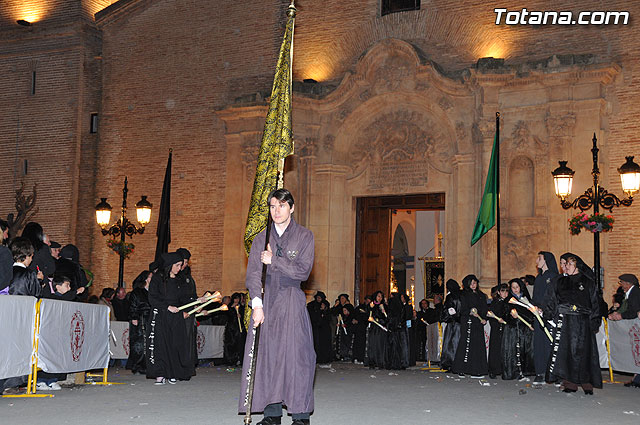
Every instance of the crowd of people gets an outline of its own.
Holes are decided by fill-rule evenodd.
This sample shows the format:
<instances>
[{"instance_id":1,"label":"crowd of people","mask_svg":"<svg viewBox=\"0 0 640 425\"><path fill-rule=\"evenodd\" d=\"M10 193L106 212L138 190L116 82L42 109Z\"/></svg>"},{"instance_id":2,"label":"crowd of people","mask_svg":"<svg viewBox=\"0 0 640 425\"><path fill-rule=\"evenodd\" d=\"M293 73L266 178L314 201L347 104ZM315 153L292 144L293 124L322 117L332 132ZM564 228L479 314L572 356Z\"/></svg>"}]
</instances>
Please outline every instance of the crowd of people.
<instances>
[{"instance_id":1,"label":"crowd of people","mask_svg":"<svg viewBox=\"0 0 640 425\"><path fill-rule=\"evenodd\" d=\"M181 380L188 380L194 375L197 364L196 323L225 325L223 362L235 366L241 364L246 332L244 314L247 296L238 292L191 314L179 307L192 302L203 303L211 299L211 292L199 298L189 265L191 253L183 248L164 254L136 277L128 294L124 287L104 288L99 296L89 294L93 275L79 263L79 250L72 244L63 246L50 240L40 224L30 221L20 235L10 239L8 223L0 219L0 295L18 295L101 304L108 307L110 319L129 322L129 357L125 367L135 373L145 374L159 385L176 383ZM43 391L60 389L59 381L66 379L66 374L51 374L41 371L38 375L37 389ZM1 391L10 390L25 386L27 377L20 376L0 380ZM218 309L222 304L229 305L225 310Z\"/></svg>"},{"instance_id":2,"label":"crowd of people","mask_svg":"<svg viewBox=\"0 0 640 425\"><path fill-rule=\"evenodd\" d=\"M365 297L363 302L355 307L351 304L348 294L341 294L331 308L323 292L318 292L307 306L312 324L317 361L322 367L335 360L348 361L373 368L402 369L428 359L427 347L427 326L439 322L444 324L439 364L442 369L464 377L483 378L486 374L492 379L531 381L535 384L553 383L562 386L564 392L575 392L580 385L586 394L593 394L593 388L602 388L602 381L595 335L599 330L602 316L614 320L640 318L640 289L635 275L625 273L619 277L620 287L614 295L611 310L604 301L600 288L596 287L594 273L579 256L569 253L561 255L559 267L552 253L541 251L536 258L537 276L529 275L492 287L490 296L484 295L476 275L469 275L462 279L462 288L453 278L446 282L447 297L443 300L439 294L430 302L424 298L416 311L404 294L392 293L387 301L381 291ZM491 328L487 353L484 326L488 321ZM625 385L640 387L640 375Z\"/></svg>"},{"instance_id":3,"label":"crowd of people","mask_svg":"<svg viewBox=\"0 0 640 425\"><path fill-rule=\"evenodd\" d=\"M403 369L427 360L427 326L439 322L444 324L439 366L444 370L464 376L527 380L534 376L534 384L561 383L565 392L575 392L580 385L586 395L603 386L595 337L603 316L613 320L640 318L640 290L636 276L626 273L619 277L620 287L613 297L612 307L608 308L595 284L594 272L576 254L563 254L558 265L553 254L541 250L536 260L537 276L530 275L494 286L489 297L484 294L475 275L467 275L460 284L451 278L446 283L446 299L437 293L431 301L423 299L415 310L405 294L391 293L388 299L379 290L354 307L347 294L340 294L331 307L324 293L319 291L307 305L312 329L316 361L323 368L335 360L346 361L374 368ZM61 245L49 239L39 223L28 223L20 236L9 239L8 224L0 219L0 294L20 295L103 304L110 308L110 319L129 322L129 356L125 368L155 380L156 385L172 384L194 377L197 364L196 329L197 324L225 326L223 363L234 367L242 364L251 310L247 304L247 294L238 292L211 303L191 315L179 307L191 303L198 305L212 299L209 291L199 298L189 264L191 253L185 248L165 254L137 276L129 293L123 288L105 288L99 297L87 294L92 280L79 261L79 250L73 245ZM42 373L38 374L38 390L56 390L66 375ZM1 389L25 385L25 376L0 380ZM492 328L487 352L484 329L487 320ZM640 387L640 376L635 376L626 386Z\"/></svg>"}]
</instances>

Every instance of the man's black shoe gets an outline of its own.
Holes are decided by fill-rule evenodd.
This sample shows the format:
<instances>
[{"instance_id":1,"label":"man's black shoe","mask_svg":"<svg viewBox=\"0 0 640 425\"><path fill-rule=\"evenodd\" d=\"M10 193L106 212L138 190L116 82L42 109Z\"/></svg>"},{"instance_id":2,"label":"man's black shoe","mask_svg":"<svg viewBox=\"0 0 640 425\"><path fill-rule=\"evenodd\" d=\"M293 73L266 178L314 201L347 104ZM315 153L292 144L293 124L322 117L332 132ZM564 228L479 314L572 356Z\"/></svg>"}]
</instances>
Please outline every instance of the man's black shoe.
<instances>
[{"instance_id":1,"label":"man's black shoe","mask_svg":"<svg viewBox=\"0 0 640 425\"><path fill-rule=\"evenodd\" d=\"M282 417L279 416L275 417L264 417L262 421L259 422L255 425L280 425L281 423L281 418Z\"/></svg>"},{"instance_id":2,"label":"man's black shoe","mask_svg":"<svg viewBox=\"0 0 640 425\"><path fill-rule=\"evenodd\" d=\"M308 425L310 424L310 420L308 419L297 419L292 422L292 425Z\"/></svg>"}]
</instances>

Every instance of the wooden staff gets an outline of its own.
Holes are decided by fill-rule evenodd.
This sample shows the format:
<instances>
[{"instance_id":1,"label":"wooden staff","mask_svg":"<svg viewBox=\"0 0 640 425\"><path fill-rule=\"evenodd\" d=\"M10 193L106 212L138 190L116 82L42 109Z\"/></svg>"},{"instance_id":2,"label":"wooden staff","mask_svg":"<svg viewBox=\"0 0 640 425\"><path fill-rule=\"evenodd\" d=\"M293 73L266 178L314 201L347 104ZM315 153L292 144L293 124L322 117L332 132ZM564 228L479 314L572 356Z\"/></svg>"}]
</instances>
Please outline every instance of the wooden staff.
<instances>
[{"instance_id":1,"label":"wooden staff","mask_svg":"<svg viewBox=\"0 0 640 425\"><path fill-rule=\"evenodd\" d=\"M217 302L221 300L221 298L217 297L213 297L215 298L212 298L200 305L193 309L187 313L188 316L200 310L206 306L213 302Z\"/></svg>"},{"instance_id":2,"label":"wooden staff","mask_svg":"<svg viewBox=\"0 0 640 425\"><path fill-rule=\"evenodd\" d=\"M544 324L543 320L538 312L536 307L530 303L525 297L521 298L522 301L518 301L514 298L509 299L509 303L519 305L526 308L534 314L540 325L551 342L553 342L553 339L549 331Z\"/></svg>"},{"instance_id":3,"label":"wooden staff","mask_svg":"<svg viewBox=\"0 0 640 425\"><path fill-rule=\"evenodd\" d=\"M345 325L343 320L342 315L338 314L338 326L339 326L336 330L336 334L340 333L339 332L339 328L340 326L343 330L345 335L347 335L347 333Z\"/></svg>"},{"instance_id":4,"label":"wooden staff","mask_svg":"<svg viewBox=\"0 0 640 425\"><path fill-rule=\"evenodd\" d=\"M486 320L479 316L479 315L476 308L475 307L470 310L470 315L475 317L479 319L483 325L486 323Z\"/></svg>"},{"instance_id":5,"label":"wooden staff","mask_svg":"<svg viewBox=\"0 0 640 425\"><path fill-rule=\"evenodd\" d=\"M244 424L247 425L251 423L251 410L255 380L255 375L258 352L260 332L261 328L259 323L256 327L255 323L252 329L254 337L248 356L249 356L249 368L246 378L247 384L244 402L244 405L246 409L244 420ZM267 218L267 225L265 235L265 241L264 250L265 252L268 248L272 223L272 218L269 211ZM261 293L264 297L264 289L267 273L267 264L262 263L261 282Z\"/></svg>"},{"instance_id":6,"label":"wooden staff","mask_svg":"<svg viewBox=\"0 0 640 425\"><path fill-rule=\"evenodd\" d=\"M388 329L386 328L378 322L371 316L370 316L368 320L370 322L375 324L385 331L388 332Z\"/></svg>"},{"instance_id":7,"label":"wooden staff","mask_svg":"<svg viewBox=\"0 0 640 425\"><path fill-rule=\"evenodd\" d=\"M496 314L491 311L488 311L487 314L488 317L495 319L500 323L502 324L506 324L505 320L495 315Z\"/></svg>"},{"instance_id":8,"label":"wooden staff","mask_svg":"<svg viewBox=\"0 0 640 425\"><path fill-rule=\"evenodd\" d=\"M533 326L523 318L519 316L516 310L512 308L511 313L513 317L518 319L524 323L529 329L533 331Z\"/></svg>"},{"instance_id":9,"label":"wooden staff","mask_svg":"<svg viewBox=\"0 0 640 425\"><path fill-rule=\"evenodd\" d=\"M203 297L209 300L213 299L219 301L222 299L220 292L216 291L214 294L207 296ZM179 311L183 310L187 308L198 304L202 302L199 299L192 302L179 307L178 308Z\"/></svg>"},{"instance_id":10,"label":"wooden staff","mask_svg":"<svg viewBox=\"0 0 640 425\"><path fill-rule=\"evenodd\" d=\"M225 304L224 304L219 307L215 309L208 311L207 315L218 311L226 311L228 310L228 306ZM206 314L203 312L199 312L201 313L196 314L196 317L201 316Z\"/></svg>"}]
</instances>

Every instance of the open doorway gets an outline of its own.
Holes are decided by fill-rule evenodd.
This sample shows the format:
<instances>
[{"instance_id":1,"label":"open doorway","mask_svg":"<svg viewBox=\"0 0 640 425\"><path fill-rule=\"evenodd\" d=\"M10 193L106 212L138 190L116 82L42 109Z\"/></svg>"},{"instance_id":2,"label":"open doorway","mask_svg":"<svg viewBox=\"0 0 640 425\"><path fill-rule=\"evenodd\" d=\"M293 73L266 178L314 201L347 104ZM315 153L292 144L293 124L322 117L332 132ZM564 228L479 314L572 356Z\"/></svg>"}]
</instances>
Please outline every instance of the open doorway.
<instances>
[{"instance_id":1,"label":"open doorway","mask_svg":"<svg viewBox=\"0 0 640 425\"><path fill-rule=\"evenodd\" d=\"M364 296L381 289L387 296L394 284L399 292L411 292L412 284L416 302L425 296L430 287L423 284L423 274L418 257L436 253L431 248L437 249L438 233L444 233L444 217L445 197L443 193L394 196L362 197L356 199L356 237L355 282L354 293L357 300L361 301Z\"/></svg>"}]
</instances>

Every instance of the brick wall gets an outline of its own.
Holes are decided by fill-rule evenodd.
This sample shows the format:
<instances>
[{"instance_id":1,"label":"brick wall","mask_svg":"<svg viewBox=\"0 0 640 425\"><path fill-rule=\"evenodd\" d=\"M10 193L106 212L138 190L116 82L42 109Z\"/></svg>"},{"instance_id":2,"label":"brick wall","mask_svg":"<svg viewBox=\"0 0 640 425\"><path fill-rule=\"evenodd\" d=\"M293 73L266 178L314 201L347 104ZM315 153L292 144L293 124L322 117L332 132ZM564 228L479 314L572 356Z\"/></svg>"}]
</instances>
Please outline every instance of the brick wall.
<instances>
[{"instance_id":1,"label":"brick wall","mask_svg":"<svg viewBox=\"0 0 640 425\"><path fill-rule=\"evenodd\" d=\"M226 180L226 163L240 162L240 158L227 158L223 126L213 111L233 104L236 98L270 90L288 1L224 2L209 0L171 0L120 2L137 5L124 12L111 12L99 26L101 33L91 32L91 14L114 1L56 1L40 2L51 26L38 36L36 26L26 30L15 25L21 2L9 1L0 8L0 150L8 165L0 173L4 180L17 184L22 177L14 177L13 164L31 154L34 173L24 177L27 184L38 179L42 196L38 218L56 239L73 234L99 279L98 286L116 281L118 256L108 251L93 218L93 207L100 196L107 196L115 211L121 203L122 178L129 176L129 206L145 193L154 205L152 220L145 234L135 236L136 252L126 264L125 280L129 282L151 261L155 247L155 229L168 148L174 148L171 249L184 246L193 251L194 273L200 288L217 287L235 289L239 282L221 282L225 186L239 183ZM637 59L640 47L639 29L634 20L640 13L638 2L565 1L553 2L554 10L631 10L631 24L626 26L557 26L535 27L494 26L494 8L549 10L549 1L516 2L422 1L422 10L379 16L377 0L357 2L329 1L301 3L296 24L293 78L339 81L373 45L386 38L399 38L413 43L426 59L437 63L444 73L456 78L480 58L495 53L514 65L559 54L592 53L599 62L616 62L623 68L619 78L604 95L609 104L602 143L603 185L620 196L617 169L627 155L640 152L637 128L640 90ZM640 233L636 230L640 207L615 209L616 231L603 237L604 262L609 283L621 272L640 272L635 254L640 248ZM35 59L46 87L29 98L29 69ZM3 216L11 209L13 185L0 187ZM89 112L100 112L100 134L87 135ZM80 20L86 24L74 27L76 38L58 28ZM57 180L42 177L52 164Z\"/></svg>"}]
</instances>

